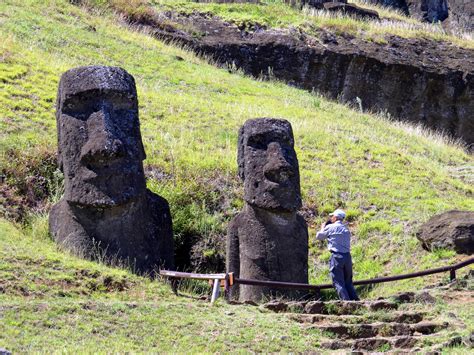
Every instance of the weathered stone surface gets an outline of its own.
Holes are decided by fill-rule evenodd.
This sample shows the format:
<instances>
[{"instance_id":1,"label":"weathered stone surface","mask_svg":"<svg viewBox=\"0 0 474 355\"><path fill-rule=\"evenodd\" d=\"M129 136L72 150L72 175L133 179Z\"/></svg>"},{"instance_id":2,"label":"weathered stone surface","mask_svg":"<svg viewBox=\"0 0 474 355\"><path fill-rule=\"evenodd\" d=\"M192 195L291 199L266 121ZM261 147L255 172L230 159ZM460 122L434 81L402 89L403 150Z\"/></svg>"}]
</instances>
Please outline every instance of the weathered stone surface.
<instances>
[{"instance_id":1,"label":"weathered stone surface","mask_svg":"<svg viewBox=\"0 0 474 355\"><path fill-rule=\"evenodd\" d=\"M399 306L395 303L389 301L381 300L377 300L379 301L367 302L367 303L369 310L373 311L384 310L384 309L387 310L397 309L398 307Z\"/></svg>"},{"instance_id":2,"label":"weathered stone surface","mask_svg":"<svg viewBox=\"0 0 474 355\"><path fill-rule=\"evenodd\" d=\"M414 332L413 325L398 323L393 323L377 322L379 323L367 324L334 324L314 326L320 330L330 332L343 339L356 339L377 337L378 336L382 337L406 336L413 335ZM423 334L428 334L429 330L435 331L436 328L421 327L419 327L427 332Z\"/></svg>"},{"instance_id":3,"label":"weathered stone surface","mask_svg":"<svg viewBox=\"0 0 474 355\"><path fill-rule=\"evenodd\" d=\"M474 212L470 211L449 211L433 217L421 227L417 234L417 238L421 241L423 247L428 250L432 250L438 248L446 248L454 250L458 253L467 254L471 255L474 251Z\"/></svg>"},{"instance_id":4,"label":"weathered stone surface","mask_svg":"<svg viewBox=\"0 0 474 355\"><path fill-rule=\"evenodd\" d=\"M417 323L423 320L423 319L425 315L424 313L416 312L399 312L401 313L396 313L391 316L391 320L392 322L403 323Z\"/></svg>"},{"instance_id":5,"label":"weathered stone surface","mask_svg":"<svg viewBox=\"0 0 474 355\"><path fill-rule=\"evenodd\" d=\"M310 303L309 301L305 307L304 312L310 314L327 314L324 302L318 301L311 301Z\"/></svg>"},{"instance_id":6,"label":"weathered stone surface","mask_svg":"<svg viewBox=\"0 0 474 355\"><path fill-rule=\"evenodd\" d=\"M318 36L311 36L296 30L267 30L260 28L251 33L215 18L205 17L197 14L186 16L170 13L156 20L152 30L155 36L166 41L176 41L223 64L232 64L253 76L261 76L271 72L272 76L293 86L321 92L331 98L354 104L359 102L364 110L387 112L394 118L422 124L428 127L462 139L468 144L474 143L474 58L472 50L456 47L449 43L432 41L420 38L409 39L386 35L387 44L374 43L347 35L339 35L320 28ZM181 31L182 25L204 35L198 38L193 37L191 32Z\"/></svg>"},{"instance_id":7,"label":"weathered stone surface","mask_svg":"<svg viewBox=\"0 0 474 355\"><path fill-rule=\"evenodd\" d=\"M466 31L474 31L474 1L470 0L448 0L449 13L447 18L443 24L446 24L448 28L455 29L460 29Z\"/></svg>"},{"instance_id":8,"label":"weathered stone surface","mask_svg":"<svg viewBox=\"0 0 474 355\"><path fill-rule=\"evenodd\" d=\"M356 5L340 2L326 2L323 6L326 11L344 14L347 15L358 18L374 20L378 20L379 16L377 12L373 10L363 8Z\"/></svg>"},{"instance_id":9,"label":"weathered stone surface","mask_svg":"<svg viewBox=\"0 0 474 355\"><path fill-rule=\"evenodd\" d=\"M411 348L415 346L417 344L418 340L417 338L410 336L400 336L402 337L398 337L393 340L393 346L396 348L403 348L401 349Z\"/></svg>"},{"instance_id":10,"label":"weathered stone surface","mask_svg":"<svg viewBox=\"0 0 474 355\"><path fill-rule=\"evenodd\" d=\"M379 349L383 347L387 347L391 348L392 346L390 339L382 338L369 338L365 339L359 339L357 340L353 343L352 350L360 350L371 351Z\"/></svg>"},{"instance_id":11,"label":"weathered stone surface","mask_svg":"<svg viewBox=\"0 0 474 355\"><path fill-rule=\"evenodd\" d=\"M368 309L369 303L358 301L335 301L333 302L325 302L325 306L327 313L332 314L353 314L357 312L362 309Z\"/></svg>"},{"instance_id":12,"label":"weathered stone surface","mask_svg":"<svg viewBox=\"0 0 474 355\"><path fill-rule=\"evenodd\" d=\"M451 29L459 29L469 31L474 30L474 2L470 0L368 0L370 3L377 4L397 9L405 14L423 21L431 23L441 21L443 22L443 27L447 27Z\"/></svg>"},{"instance_id":13,"label":"weathered stone surface","mask_svg":"<svg viewBox=\"0 0 474 355\"><path fill-rule=\"evenodd\" d=\"M288 310L288 306L285 302L277 301L270 301L272 302L265 303L263 306L264 309L266 309L270 310L274 312L285 312Z\"/></svg>"},{"instance_id":14,"label":"weathered stone surface","mask_svg":"<svg viewBox=\"0 0 474 355\"><path fill-rule=\"evenodd\" d=\"M173 243L171 217L167 201L146 188L142 162L145 157L139 126L137 94L133 77L120 67L91 66L72 69L64 73L60 81L57 100L58 161L65 178L65 192L63 197L51 210L49 221L51 234L60 245L83 257L100 259L112 263L125 263L140 273L152 272L160 266L173 267Z\"/></svg>"},{"instance_id":15,"label":"weathered stone surface","mask_svg":"<svg viewBox=\"0 0 474 355\"><path fill-rule=\"evenodd\" d=\"M446 322L442 323L432 322L427 321L411 325L411 330L412 328L413 332L417 332L423 334L432 334L448 327L449 324Z\"/></svg>"},{"instance_id":16,"label":"weathered stone surface","mask_svg":"<svg viewBox=\"0 0 474 355\"><path fill-rule=\"evenodd\" d=\"M352 345L352 343L350 342L339 340L335 340L333 341L322 342L321 344L321 348L325 349L334 350L342 349L346 348L350 348Z\"/></svg>"},{"instance_id":17,"label":"weathered stone surface","mask_svg":"<svg viewBox=\"0 0 474 355\"><path fill-rule=\"evenodd\" d=\"M346 323L360 323L364 321L364 319L362 316L352 315L338 315L318 314L290 313L289 318L300 323L318 323L322 322L327 323L335 323L339 322Z\"/></svg>"},{"instance_id":18,"label":"weathered stone surface","mask_svg":"<svg viewBox=\"0 0 474 355\"><path fill-rule=\"evenodd\" d=\"M244 182L244 195L245 205L243 210L229 223L227 243L227 271L235 273L237 278L304 283L308 283L308 233L305 221L297 212L301 205L299 170L294 144L293 132L290 123L285 120L262 118L247 121L239 131L238 165L239 175ZM297 292L256 286L241 285L238 289L233 286L233 292L239 292L239 299L257 301L265 297L281 295L291 298L298 294Z\"/></svg>"},{"instance_id":19,"label":"weathered stone surface","mask_svg":"<svg viewBox=\"0 0 474 355\"><path fill-rule=\"evenodd\" d=\"M426 291L424 291L417 294L415 294L414 301L416 302L423 303L432 304L436 303L436 298Z\"/></svg>"},{"instance_id":20,"label":"weathered stone surface","mask_svg":"<svg viewBox=\"0 0 474 355\"><path fill-rule=\"evenodd\" d=\"M415 294L416 293L408 291L410 292L403 292L396 295L392 297L393 301L399 303L409 303L413 302L415 297Z\"/></svg>"},{"instance_id":21,"label":"weathered stone surface","mask_svg":"<svg viewBox=\"0 0 474 355\"><path fill-rule=\"evenodd\" d=\"M441 22L448 18L448 0L407 0L407 4L409 9L410 15L423 21L431 23Z\"/></svg>"},{"instance_id":22,"label":"weathered stone surface","mask_svg":"<svg viewBox=\"0 0 474 355\"><path fill-rule=\"evenodd\" d=\"M287 302L288 310L290 312L296 313L300 313L304 312L304 310L308 302L309 301L289 301L291 302Z\"/></svg>"}]
</instances>

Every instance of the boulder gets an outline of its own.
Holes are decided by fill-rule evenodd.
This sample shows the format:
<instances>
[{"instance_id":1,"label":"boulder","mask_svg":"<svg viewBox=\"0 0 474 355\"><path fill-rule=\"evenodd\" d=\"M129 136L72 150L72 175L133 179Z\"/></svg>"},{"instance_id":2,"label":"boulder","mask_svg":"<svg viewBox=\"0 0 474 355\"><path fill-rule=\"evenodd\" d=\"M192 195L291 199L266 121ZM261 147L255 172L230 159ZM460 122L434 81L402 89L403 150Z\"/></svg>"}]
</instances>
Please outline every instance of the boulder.
<instances>
[{"instance_id":1,"label":"boulder","mask_svg":"<svg viewBox=\"0 0 474 355\"><path fill-rule=\"evenodd\" d=\"M458 253L471 255L474 251L474 211L449 211L442 214L434 216L421 227L417 234L417 238L421 241L423 248L430 251L439 248L444 248L453 250Z\"/></svg>"}]
</instances>

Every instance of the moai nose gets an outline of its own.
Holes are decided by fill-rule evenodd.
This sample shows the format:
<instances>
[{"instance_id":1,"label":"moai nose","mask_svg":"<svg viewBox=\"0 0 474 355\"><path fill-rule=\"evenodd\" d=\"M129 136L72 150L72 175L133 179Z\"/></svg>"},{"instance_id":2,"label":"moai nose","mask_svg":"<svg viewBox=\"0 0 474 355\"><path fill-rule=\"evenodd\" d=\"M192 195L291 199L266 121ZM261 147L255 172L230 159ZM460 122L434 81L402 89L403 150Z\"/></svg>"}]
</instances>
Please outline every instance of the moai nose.
<instances>
[{"instance_id":1,"label":"moai nose","mask_svg":"<svg viewBox=\"0 0 474 355\"><path fill-rule=\"evenodd\" d=\"M287 180L294 174L291 164L287 161L287 157L285 157L285 153L280 144L276 142L273 142L268 145L267 150L267 162L264 166L264 173L267 179L276 182L282 182Z\"/></svg>"},{"instance_id":2,"label":"moai nose","mask_svg":"<svg viewBox=\"0 0 474 355\"><path fill-rule=\"evenodd\" d=\"M88 140L81 150L81 161L87 162L89 164L102 164L114 159L119 158L125 155L125 151L123 143L118 136L117 128L115 126L113 122L109 106L105 104L100 107L100 109L92 114L87 121L88 136Z\"/></svg>"}]
</instances>

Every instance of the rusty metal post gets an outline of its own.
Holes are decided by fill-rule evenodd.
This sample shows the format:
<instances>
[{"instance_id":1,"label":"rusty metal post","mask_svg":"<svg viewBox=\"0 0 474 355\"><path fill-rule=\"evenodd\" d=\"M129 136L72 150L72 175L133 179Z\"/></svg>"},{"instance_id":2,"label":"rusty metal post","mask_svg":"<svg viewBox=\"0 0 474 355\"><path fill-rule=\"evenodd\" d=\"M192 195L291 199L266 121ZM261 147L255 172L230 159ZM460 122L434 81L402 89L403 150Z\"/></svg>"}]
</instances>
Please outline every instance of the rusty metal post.
<instances>
[{"instance_id":1,"label":"rusty metal post","mask_svg":"<svg viewBox=\"0 0 474 355\"><path fill-rule=\"evenodd\" d=\"M454 268L450 270L450 281L454 281L456 278L456 268L455 270Z\"/></svg>"},{"instance_id":2,"label":"rusty metal post","mask_svg":"<svg viewBox=\"0 0 474 355\"><path fill-rule=\"evenodd\" d=\"M224 280L224 297L228 302L230 299L230 287L229 276L227 273L226 276Z\"/></svg>"}]
</instances>

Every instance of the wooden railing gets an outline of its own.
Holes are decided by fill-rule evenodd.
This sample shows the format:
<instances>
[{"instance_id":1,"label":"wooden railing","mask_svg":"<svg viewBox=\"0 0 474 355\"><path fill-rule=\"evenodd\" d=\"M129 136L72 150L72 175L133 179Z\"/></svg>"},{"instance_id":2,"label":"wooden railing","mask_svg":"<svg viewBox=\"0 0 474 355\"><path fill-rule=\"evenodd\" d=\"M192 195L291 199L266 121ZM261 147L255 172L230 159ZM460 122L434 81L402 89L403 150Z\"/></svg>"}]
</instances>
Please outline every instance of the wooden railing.
<instances>
[{"instance_id":1,"label":"wooden railing","mask_svg":"<svg viewBox=\"0 0 474 355\"><path fill-rule=\"evenodd\" d=\"M173 279L184 278L190 279L213 280L213 291L211 299L211 303L215 301L219 295L219 286L224 286L226 294L234 284L250 285L257 286L264 286L274 288L282 288L293 289L310 290L319 293L320 290L332 288L333 284L326 284L314 285L298 283L271 281L248 279L234 278L233 273L211 274L202 274L178 272L166 270L161 270L160 275ZM428 275L446 272L450 272L450 280L453 281L456 277L456 270L460 269L474 263L474 257L456 264L412 273L364 280L354 281L354 285L365 285L396 281L406 279L421 277Z\"/></svg>"},{"instance_id":2,"label":"wooden railing","mask_svg":"<svg viewBox=\"0 0 474 355\"><path fill-rule=\"evenodd\" d=\"M204 274L179 272L166 270L160 270L160 275L168 278L174 280L181 278L190 279L206 280L213 281L213 289L211 299L212 304L219 296L221 286L224 287L226 294L229 292L230 288L234 283L233 273ZM173 291L177 292L176 283L172 282Z\"/></svg>"}]
</instances>

